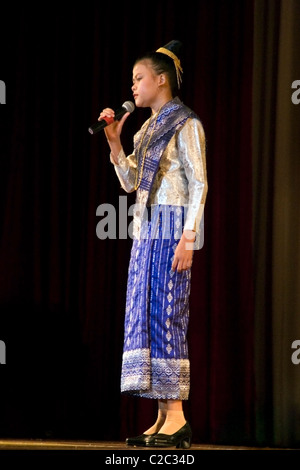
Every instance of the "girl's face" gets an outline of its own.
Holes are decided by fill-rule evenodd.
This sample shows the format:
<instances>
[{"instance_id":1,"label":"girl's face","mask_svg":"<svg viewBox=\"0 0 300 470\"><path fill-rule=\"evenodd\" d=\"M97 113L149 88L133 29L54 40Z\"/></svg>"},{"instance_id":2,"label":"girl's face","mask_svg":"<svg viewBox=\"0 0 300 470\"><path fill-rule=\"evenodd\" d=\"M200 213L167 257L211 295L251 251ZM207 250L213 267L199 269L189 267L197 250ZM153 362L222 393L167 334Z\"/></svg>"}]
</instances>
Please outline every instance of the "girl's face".
<instances>
[{"instance_id":1,"label":"girl's face","mask_svg":"<svg viewBox=\"0 0 300 470\"><path fill-rule=\"evenodd\" d=\"M134 100L137 107L153 107L158 99L160 90L161 75L155 74L150 61L143 61L136 64L133 69L133 84L132 88Z\"/></svg>"}]
</instances>

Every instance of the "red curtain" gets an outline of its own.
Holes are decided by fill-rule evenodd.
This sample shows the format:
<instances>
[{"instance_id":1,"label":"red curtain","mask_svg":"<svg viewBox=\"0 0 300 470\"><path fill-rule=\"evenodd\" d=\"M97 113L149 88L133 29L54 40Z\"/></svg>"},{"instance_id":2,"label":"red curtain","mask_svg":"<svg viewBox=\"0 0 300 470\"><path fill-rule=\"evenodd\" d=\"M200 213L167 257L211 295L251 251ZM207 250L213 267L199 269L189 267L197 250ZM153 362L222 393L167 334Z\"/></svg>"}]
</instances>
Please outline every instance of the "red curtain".
<instances>
[{"instance_id":1,"label":"red curtain","mask_svg":"<svg viewBox=\"0 0 300 470\"><path fill-rule=\"evenodd\" d=\"M64 10L50 6L21 6L16 12L7 7L0 43L6 45L3 77L7 92L6 105L1 107L0 141L1 151L0 339L6 343L7 365L0 370L4 377L1 394L5 404L0 425L1 436L43 437L118 440L141 432L151 425L156 413L156 402L119 395L127 270L132 239L118 237L120 213L134 202L134 194L127 195L122 191L109 159L108 147L103 132L92 137L87 130L105 106L118 107L126 100L131 100L131 74L134 60L140 53L158 48L173 39L180 39L184 44L182 100L197 112L202 121L207 137L207 167L209 188L205 213L205 247L196 253L193 267L189 337L191 368L191 393L184 409L193 429L195 442L240 444L253 442L255 391L253 368L253 324L251 114L253 7L252 0L226 2L205 0L177 6L169 0L144 7L133 2L119 3L117 14L113 3L91 2ZM116 209L117 239L100 240L96 234L97 206L108 203ZM131 152L133 135L150 112L138 108L129 118L123 132L124 150Z\"/></svg>"}]
</instances>

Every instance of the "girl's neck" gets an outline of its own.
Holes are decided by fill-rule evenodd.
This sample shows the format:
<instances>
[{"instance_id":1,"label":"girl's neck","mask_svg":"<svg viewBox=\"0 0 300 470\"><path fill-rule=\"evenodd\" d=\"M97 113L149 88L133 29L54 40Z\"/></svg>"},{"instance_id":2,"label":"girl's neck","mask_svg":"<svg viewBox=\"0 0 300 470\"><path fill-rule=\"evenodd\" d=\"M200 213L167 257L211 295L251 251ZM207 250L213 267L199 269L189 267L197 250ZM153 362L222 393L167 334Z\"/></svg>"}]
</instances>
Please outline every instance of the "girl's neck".
<instances>
[{"instance_id":1,"label":"girl's neck","mask_svg":"<svg viewBox=\"0 0 300 470\"><path fill-rule=\"evenodd\" d=\"M159 99L151 106L152 114L153 115L157 113L166 103L173 99L172 95L170 94L166 94Z\"/></svg>"}]
</instances>

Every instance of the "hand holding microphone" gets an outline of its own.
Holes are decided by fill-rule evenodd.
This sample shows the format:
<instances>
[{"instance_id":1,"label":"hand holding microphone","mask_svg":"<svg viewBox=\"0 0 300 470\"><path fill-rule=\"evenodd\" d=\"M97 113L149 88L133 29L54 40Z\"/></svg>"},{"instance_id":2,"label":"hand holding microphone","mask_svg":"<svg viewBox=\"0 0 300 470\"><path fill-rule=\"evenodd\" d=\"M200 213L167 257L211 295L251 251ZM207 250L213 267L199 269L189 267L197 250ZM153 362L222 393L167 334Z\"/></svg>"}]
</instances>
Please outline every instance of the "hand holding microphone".
<instances>
[{"instance_id":1,"label":"hand holding microphone","mask_svg":"<svg viewBox=\"0 0 300 470\"><path fill-rule=\"evenodd\" d=\"M118 164L118 156L122 148L120 137L123 125L130 113L134 111L135 107L133 103L129 101L123 103L121 108L115 111L110 108L106 108L101 112L97 123L96 123L89 128L89 133L94 134L103 129L105 130L106 137L111 150L111 155L112 161L116 164Z\"/></svg>"},{"instance_id":2,"label":"hand holding microphone","mask_svg":"<svg viewBox=\"0 0 300 470\"><path fill-rule=\"evenodd\" d=\"M88 131L92 134L96 134L101 130L105 128L114 122L121 120L125 114L127 114L126 119L129 114L128 113L134 112L135 106L131 101L127 101L123 103L122 107L114 111L109 108L104 109L100 114L98 122L89 127ZM125 120L122 122L122 125Z\"/></svg>"}]
</instances>

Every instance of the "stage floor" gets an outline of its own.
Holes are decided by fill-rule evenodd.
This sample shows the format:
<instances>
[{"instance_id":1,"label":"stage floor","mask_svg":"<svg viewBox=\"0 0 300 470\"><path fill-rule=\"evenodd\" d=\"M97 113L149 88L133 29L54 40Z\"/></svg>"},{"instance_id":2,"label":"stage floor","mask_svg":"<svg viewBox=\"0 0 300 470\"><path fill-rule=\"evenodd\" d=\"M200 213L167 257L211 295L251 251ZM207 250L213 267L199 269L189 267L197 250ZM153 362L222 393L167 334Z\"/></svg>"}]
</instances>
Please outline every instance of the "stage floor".
<instances>
[{"instance_id":1,"label":"stage floor","mask_svg":"<svg viewBox=\"0 0 300 470\"><path fill-rule=\"evenodd\" d=\"M73 441L63 440L59 441L55 440L46 440L14 439L0 439L0 450L94 450L117 451L122 451L145 450L149 451L158 450L175 450L175 447L163 448L151 448L126 446L125 442L103 441ZM194 444L186 451L207 450L209 451L214 450L261 450L293 450L291 449L274 448L264 447L254 447L232 446L217 445Z\"/></svg>"}]
</instances>

